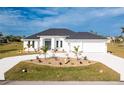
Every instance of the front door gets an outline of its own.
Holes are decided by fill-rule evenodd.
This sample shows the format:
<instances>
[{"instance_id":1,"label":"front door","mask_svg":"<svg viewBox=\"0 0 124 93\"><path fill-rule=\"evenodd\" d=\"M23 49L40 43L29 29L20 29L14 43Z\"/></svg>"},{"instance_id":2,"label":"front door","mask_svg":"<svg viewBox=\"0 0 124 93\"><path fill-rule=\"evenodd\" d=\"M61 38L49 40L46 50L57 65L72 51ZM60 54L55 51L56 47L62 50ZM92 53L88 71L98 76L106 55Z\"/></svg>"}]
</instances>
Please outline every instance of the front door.
<instances>
[{"instance_id":1,"label":"front door","mask_svg":"<svg viewBox=\"0 0 124 93\"><path fill-rule=\"evenodd\" d=\"M49 51L51 48L51 41L45 41L45 46L48 46Z\"/></svg>"}]
</instances>

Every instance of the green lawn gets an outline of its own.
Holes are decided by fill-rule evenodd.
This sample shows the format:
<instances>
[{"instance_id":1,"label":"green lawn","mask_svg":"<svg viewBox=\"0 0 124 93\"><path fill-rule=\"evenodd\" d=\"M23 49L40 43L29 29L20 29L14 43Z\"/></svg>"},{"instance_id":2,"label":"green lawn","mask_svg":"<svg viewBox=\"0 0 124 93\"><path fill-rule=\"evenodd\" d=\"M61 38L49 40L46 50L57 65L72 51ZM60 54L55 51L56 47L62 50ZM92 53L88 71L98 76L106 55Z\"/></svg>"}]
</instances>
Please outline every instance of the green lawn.
<instances>
[{"instance_id":1,"label":"green lawn","mask_svg":"<svg viewBox=\"0 0 124 93\"><path fill-rule=\"evenodd\" d=\"M0 45L0 59L3 58L13 56L23 55L32 54L36 54L33 52L27 53L23 53L23 43L21 42L10 42L12 43L4 44ZM21 51L21 52L20 53L20 51Z\"/></svg>"},{"instance_id":2,"label":"green lawn","mask_svg":"<svg viewBox=\"0 0 124 93\"><path fill-rule=\"evenodd\" d=\"M53 67L40 65L24 62L22 62L18 64L7 72L6 71L5 76L6 80L35 80L52 81L91 81L89 80L94 81L119 81L119 76L120 78L119 74L102 64L101 63L97 63L92 65L79 67ZM26 72L22 72L22 68L23 69L26 68L27 68L28 71ZM103 73L98 72L101 70L103 70Z\"/></svg>"},{"instance_id":3,"label":"green lawn","mask_svg":"<svg viewBox=\"0 0 124 93\"><path fill-rule=\"evenodd\" d=\"M124 59L124 45L121 44L123 43L112 43L114 44L110 43L109 45L108 43L108 51L109 51L113 52L111 53L120 57L123 57Z\"/></svg>"},{"instance_id":4,"label":"green lawn","mask_svg":"<svg viewBox=\"0 0 124 93\"><path fill-rule=\"evenodd\" d=\"M23 49L23 47L22 42L12 42L12 43L0 45L0 58L2 58L12 56L20 55L19 51Z\"/></svg>"}]
</instances>

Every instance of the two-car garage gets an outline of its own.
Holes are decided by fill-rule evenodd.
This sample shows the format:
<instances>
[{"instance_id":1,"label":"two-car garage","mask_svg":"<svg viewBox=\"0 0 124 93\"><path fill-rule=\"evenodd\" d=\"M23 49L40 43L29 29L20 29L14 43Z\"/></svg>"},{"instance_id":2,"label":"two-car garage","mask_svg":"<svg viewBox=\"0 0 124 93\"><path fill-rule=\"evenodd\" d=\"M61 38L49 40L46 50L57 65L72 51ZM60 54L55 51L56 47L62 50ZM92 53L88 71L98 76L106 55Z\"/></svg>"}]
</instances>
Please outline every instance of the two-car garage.
<instances>
[{"instance_id":1,"label":"two-car garage","mask_svg":"<svg viewBox=\"0 0 124 93\"><path fill-rule=\"evenodd\" d=\"M74 51L74 47L77 46L75 47L79 46L79 51L81 51L85 53L89 52L92 53L92 52L95 53L93 52L98 53L106 53L107 51L107 47L106 40L100 40L100 39L98 40L94 39L96 40L92 39L85 40L87 39L84 39L80 40L71 40L67 41L69 42L67 50Z\"/></svg>"},{"instance_id":2,"label":"two-car garage","mask_svg":"<svg viewBox=\"0 0 124 93\"><path fill-rule=\"evenodd\" d=\"M107 46L105 41L96 40L94 41L95 40L91 40L89 41L85 41L84 40L83 45L82 49L83 47L83 52L103 52L101 53L106 52L107 52Z\"/></svg>"}]
</instances>

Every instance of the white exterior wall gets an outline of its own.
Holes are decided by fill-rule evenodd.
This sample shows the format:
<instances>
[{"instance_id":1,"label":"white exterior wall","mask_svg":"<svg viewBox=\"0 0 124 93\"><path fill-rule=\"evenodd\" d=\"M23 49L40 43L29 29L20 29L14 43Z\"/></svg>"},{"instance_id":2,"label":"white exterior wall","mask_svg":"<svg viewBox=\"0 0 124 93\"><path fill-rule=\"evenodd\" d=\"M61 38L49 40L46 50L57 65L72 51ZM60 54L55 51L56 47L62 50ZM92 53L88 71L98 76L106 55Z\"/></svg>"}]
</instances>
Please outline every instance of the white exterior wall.
<instances>
[{"instance_id":1,"label":"white exterior wall","mask_svg":"<svg viewBox=\"0 0 124 93\"><path fill-rule=\"evenodd\" d=\"M45 45L45 39L51 39L51 49L57 49L60 51L61 51L66 48L64 48L65 42L65 37L54 37L50 36L46 36L44 37L40 37L39 41L37 38L37 40L35 39L25 39L23 40L24 44L23 42L23 47L26 48L25 51L34 51L34 48L32 48L32 45L29 49L27 45L28 43L29 40L31 45L33 40L34 42L35 40L35 48L37 51L39 47L40 48ZM56 45L56 41L59 41L59 47L57 48ZM60 47L60 41L64 42L63 43L62 47Z\"/></svg>"},{"instance_id":2,"label":"white exterior wall","mask_svg":"<svg viewBox=\"0 0 124 93\"><path fill-rule=\"evenodd\" d=\"M40 49L43 45L43 38L40 38L39 43L39 47Z\"/></svg>"},{"instance_id":3,"label":"white exterior wall","mask_svg":"<svg viewBox=\"0 0 124 93\"><path fill-rule=\"evenodd\" d=\"M55 38L55 48L56 48L60 51L65 50L65 38L61 38L63 37L59 38ZM58 49L56 46L56 41L60 41L58 43ZM62 40L62 47L60 47L60 43Z\"/></svg>"},{"instance_id":4,"label":"white exterior wall","mask_svg":"<svg viewBox=\"0 0 124 93\"><path fill-rule=\"evenodd\" d=\"M55 38L51 38L51 49L55 49L55 45L56 47L55 42Z\"/></svg>"},{"instance_id":5,"label":"white exterior wall","mask_svg":"<svg viewBox=\"0 0 124 93\"><path fill-rule=\"evenodd\" d=\"M45 39L51 39L51 49L56 49L60 50L59 51L65 50L64 51L70 52L74 51L74 46L77 46L75 47L79 46L79 51L86 52L107 52L107 49L106 40L100 39L95 39L97 40L93 39L77 39L79 40L73 39L65 39L65 37L58 36L52 37L54 36L43 36L45 37L40 37L39 41L38 39L25 39L24 42L24 48L26 48L25 52L26 51L34 51L34 47L33 49L32 46L28 49L27 45L29 40L32 45L32 41L35 41L35 49L37 50L43 46L44 46L44 43ZM59 41L59 47L57 48L56 45L56 41ZM63 45L64 46L60 47L60 41L64 42L63 43Z\"/></svg>"},{"instance_id":6,"label":"white exterior wall","mask_svg":"<svg viewBox=\"0 0 124 93\"><path fill-rule=\"evenodd\" d=\"M76 46L77 48L79 45L79 51L80 51L84 50L82 48L82 40L66 40L65 49L65 50L69 52L74 51L74 47Z\"/></svg>"},{"instance_id":7,"label":"white exterior wall","mask_svg":"<svg viewBox=\"0 0 124 93\"><path fill-rule=\"evenodd\" d=\"M34 49L38 50L39 46L39 40L35 39L27 39L23 40L24 44L23 42L23 47L25 50L26 51L34 51ZM29 40L31 45L32 45L33 40L34 42L34 48L31 46L29 49L27 45Z\"/></svg>"}]
</instances>

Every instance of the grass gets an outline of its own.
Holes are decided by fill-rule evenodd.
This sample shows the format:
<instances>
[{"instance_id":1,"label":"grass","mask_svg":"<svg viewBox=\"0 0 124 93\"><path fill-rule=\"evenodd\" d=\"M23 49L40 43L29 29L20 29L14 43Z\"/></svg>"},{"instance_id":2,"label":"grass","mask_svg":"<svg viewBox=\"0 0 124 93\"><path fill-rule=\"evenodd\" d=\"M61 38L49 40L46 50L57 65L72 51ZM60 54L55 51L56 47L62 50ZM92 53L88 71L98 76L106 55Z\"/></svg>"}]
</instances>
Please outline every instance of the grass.
<instances>
[{"instance_id":1,"label":"grass","mask_svg":"<svg viewBox=\"0 0 124 93\"><path fill-rule=\"evenodd\" d=\"M23 43L21 42L10 42L12 43L4 44L0 45L0 59L3 58L8 57L21 55L30 54L35 54L33 53L24 53L22 52L23 48ZM22 53L20 53L21 50Z\"/></svg>"},{"instance_id":2,"label":"grass","mask_svg":"<svg viewBox=\"0 0 124 93\"><path fill-rule=\"evenodd\" d=\"M23 49L23 47L22 42L11 42L13 43L4 44L0 45L0 58L8 57L13 56L20 55L19 51Z\"/></svg>"},{"instance_id":3,"label":"grass","mask_svg":"<svg viewBox=\"0 0 124 93\"><path fill-rule=\"evenodd\" d=\"M93 64L88 66L80 67L82 66L78 67L53 67L40 65L24 62L22 62L18 64L7 72L6 71L5 76L6 80L35 80L52 81L119 81L119 76L120 78L119 74L102 64L100 63ZM26 68L27 70L27 72L22 72L22 68L23 69ZM100 73L100 70L103 70L103 73Z\"/></svg>"},{"instance_id":4,"label":"grass","mask_svg":"<svg viewBox=\"0 0 124 93\"><path fill-rule=\"evenodd\" d=\"M120 57L124 58L124 45L121 44L123 43L111 43L109 44L108 45L108 51L111 51L112 53L113 54Z\"/></svg>"}]
</instances>

